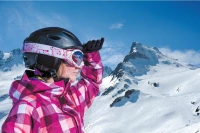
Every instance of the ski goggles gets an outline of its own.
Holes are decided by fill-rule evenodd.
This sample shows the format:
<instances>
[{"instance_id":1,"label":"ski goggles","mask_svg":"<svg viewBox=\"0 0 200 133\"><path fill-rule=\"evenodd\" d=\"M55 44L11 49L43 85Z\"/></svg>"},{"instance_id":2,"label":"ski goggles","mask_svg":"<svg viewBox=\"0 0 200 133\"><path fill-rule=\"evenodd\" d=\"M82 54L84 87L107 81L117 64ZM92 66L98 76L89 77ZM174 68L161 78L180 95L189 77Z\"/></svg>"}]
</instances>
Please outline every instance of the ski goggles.
<instances>
[{"instance_id":1,"label":"ski goggles","mask_svg":"<svg viewBox=\"0 0 200 133\"><path fill-rule=\"evenodd\" d=\"M43 44L33 43L24 43L22 51L23 53L27 52L34 53L42 54L58 58L62 59L66 62L72 66L79 68L80 68L84 65L83 60L83 52L81 50L77 49L63 49L52 46L47 45Z\"/></svg>"}]
</instances>

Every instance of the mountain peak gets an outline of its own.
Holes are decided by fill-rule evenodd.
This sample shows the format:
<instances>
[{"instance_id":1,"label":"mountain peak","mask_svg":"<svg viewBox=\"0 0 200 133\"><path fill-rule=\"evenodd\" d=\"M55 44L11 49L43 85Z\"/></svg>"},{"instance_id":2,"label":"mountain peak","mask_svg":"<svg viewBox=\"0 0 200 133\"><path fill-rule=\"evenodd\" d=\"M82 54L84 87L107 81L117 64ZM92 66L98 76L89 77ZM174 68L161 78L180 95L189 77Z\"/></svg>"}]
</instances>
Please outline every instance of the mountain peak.
<instances>
[{"instance_id":1,"label":"mountain peak","mask_svg":"<svg viewBox=\"0 0 200 133\"><path fill-rule=\"evenodd\" d=\"M15 49L14 48L11 52L12 55L22 55L22 50L19 48Z\"/></svg>"},{"instance_id":2,"label":"mountain peak","mask_svg":"<svg viewBox=\"0 0 200 133\"><path fill-rule=\"evenodd\" d=\"M112 73L113 79L116 77L121 79L124 75L128 75L132 77L137 76L145 75L150 70L149 68L153 66L155 66L160 63L163 64L169 65L172 64L176 65L178 67L182 65L177 62L177 61L170 58L169 58L161 53L156 47L149 47L138 42L133 42L131 46L130 52L126 55L123 61L124 62L120 62Z\"/></svg>"},{"instance_id":3,"label":"mountain peak","mask_svg":"<svg viewBox=\"0 0 200 133\"><path fill-rule=\"evenodd\" d=\"M124 62L128 62L133 59L140 59L147 60L156 59L156 61L158 57L156 56L162 54L159 50L155 47L152 48L141 44L142 43L137 42L133 42L131 46L131 48L129 54L124 58Z\"/></svg>"},{"instance_id":4,"label":"mountain peak","mask_svg":"<svg viewBox=\"0 0 200 133\"><path fill-rule=\"evenodd\" d=\"M130 50L129 54L139 52L144 52L144 50L142 44L138 42L133 42Z\"/></svg>"},{"instance_id":5,"label":"mountain peak","mask_svg":"<svg viewBox=\"0 0 200 133\"><path fill-rule=\"evenodd\" d=\"M144 45L138 42L133 42L131 46L131 48L129 54L134 53L138 53L145 54L145 50L149 50L148 51L150 50L155 52L156 53L162 54L161 53L158 49L157 47L151 47L153 48Z\"/></svg>"}]
</instances>

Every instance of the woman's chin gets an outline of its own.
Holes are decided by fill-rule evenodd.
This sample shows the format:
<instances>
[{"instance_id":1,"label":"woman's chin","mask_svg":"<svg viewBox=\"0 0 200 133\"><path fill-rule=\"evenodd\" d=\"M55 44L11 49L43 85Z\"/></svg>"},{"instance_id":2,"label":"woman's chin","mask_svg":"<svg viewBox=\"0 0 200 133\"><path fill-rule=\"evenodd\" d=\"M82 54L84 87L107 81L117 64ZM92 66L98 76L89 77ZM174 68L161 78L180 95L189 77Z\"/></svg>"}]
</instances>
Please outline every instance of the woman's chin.
<instances>
[{"instance_id":1,"label":"woman's chin","mask_svg":"<svg viewBox=\"0 0 200 133\"><path fill-rule=\"evenodd\" d=\"M72 82L75 82L76 80L76 78L70 78L71 83Z\"/></svg>"}]
</instances>

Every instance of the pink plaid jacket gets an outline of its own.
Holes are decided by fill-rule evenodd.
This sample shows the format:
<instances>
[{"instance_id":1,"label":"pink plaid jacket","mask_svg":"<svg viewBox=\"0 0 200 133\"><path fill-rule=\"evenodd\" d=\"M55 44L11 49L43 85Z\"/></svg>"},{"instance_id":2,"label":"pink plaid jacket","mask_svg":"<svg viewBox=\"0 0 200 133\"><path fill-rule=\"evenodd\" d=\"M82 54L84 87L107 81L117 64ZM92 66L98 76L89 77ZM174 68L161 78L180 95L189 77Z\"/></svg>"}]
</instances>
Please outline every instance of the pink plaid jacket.
<instances>
[{"instance_id":1,"label":"pink plaid jacket","mask_svg":"<svg viewBox=\"0 0 200 133\"><path fill-rule=\"evenodd\" d=\"M26 71L21 80L14 81L11 86L10 91L10 96L13 101L13 107L10 112L7 118L2 126L2 132L5 133L68 133L84 133L83 119L85 111L89 108L93 101L96 95L98 94L100 85L102 81L103 67L101 61L100 56L98 52L94 52L86 55L91 66L83 66L81 73L82 79L76 84L72 86L69 81L65 86L64 81L60 81L52 83L46 83L36 80L28 78L30 71Z\"/></svg>"}]
</instances>

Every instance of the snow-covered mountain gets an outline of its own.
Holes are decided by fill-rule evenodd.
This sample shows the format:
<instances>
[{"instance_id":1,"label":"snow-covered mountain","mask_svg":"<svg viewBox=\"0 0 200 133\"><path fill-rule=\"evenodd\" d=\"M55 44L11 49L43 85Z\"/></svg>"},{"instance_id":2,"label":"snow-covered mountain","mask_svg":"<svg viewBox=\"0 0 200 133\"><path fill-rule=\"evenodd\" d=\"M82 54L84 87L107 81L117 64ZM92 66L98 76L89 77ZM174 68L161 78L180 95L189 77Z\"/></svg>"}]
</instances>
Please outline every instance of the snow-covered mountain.
<instances>
[{"instance_id":1,"label":"snow-covered mountain","mask_svg":"<svg viewBox=\"0 0 200 133\"><path fill-rule=\"evenodd\" d=\"M12 50L12 51L8 53L2 53L4 52L0 51L0 70L6 72L6 71L10 71L12 68L13 67L20 65L24 65L23 64L22 52L21 49L16 49Z\"/></svg>"},{"instance_id":2,"label":"snow-covered mountain","mask_svg":"<svg viewBox=\"0 0 200 133\"><path fill-rule=\"evenodd\" d=\"M112 71L112 69L110 67L106 66L104 66L104 71L103 76L104 78L111 75Z\"/></svg>"},{"instance_id":3,"label":"snow-covered mountain","mask_svg":"<svg viewBox=\"0 0 200 133\"><path fill-rule=\"evenodd\" d=\"M123 61L119 63L113 71L108 67L105 66L104 71L104 77L100 92L90 109L87 112L85 116L85 125L86 133L196 133L200 132L200 87L199 89L200 83L197 81L200 80L200 69L189 65L181 65L178 60L170 58L164 55L156 48L149 47L136 42L133 42L129 53L125 57ZM11 107L11 102L8 96L8 92L11 82L15 79L20 78L24 70L25 70L20 50L14 50L9 53L4 53L0 51L0 126L3 123Z\"/></svg>"},{"instance_id":4,"label":"snow-covered mountain","mask_svg":"<svg viewBox=\"0 0 200 133\"><path fill-rule=\"evenodd\" d=\"M123 61L119 63L111 75L103 79L100 95L95 100L93 104L86 114L85 119L86 132L89 133L159 133L195 133L200 132L200 119L199 115L200 105L200 83L197 81L200 80L200 69L195 69L189 65L183 65L179 63L177 59L170 58L164 55L156 48L148 47L136 42L134 42L131 47L130 52L125 57Z\"/></svg>"},{"instance_id":5,"label":"snow-covered mountain","mask_svg":"<svg viewBox=\"0 0 200 133\"><path fill-rule=\"evenodd\" d=\"M0 125L2 125L2 124L10 110L12 105L12 103L10 99L8 94L10 86L12 81L16 79L20 79L25 69L23 62L21 49L15 49L8 53L5 53L1 51L0 52Z\"/></svg>"},{"instance_id":6,"label":"snow-covered mountain","mask_svg":"<svg viewBox=\"0 0 200 133\"><path fill-rule=\"evenodd\" d=\"M5 53L1 51L0 52L0 102L3 101L1 98L5 98L5 95L8 96L8 91L12 81L16 79L20 79L22 74L25 69L23 62L22 54L21 49L15 49L8 53ZM0 111L1 113L1 108ZM1 114L0 116L1 118Z\"/></svg>"},{"instance_id":7,"label":"snow-covered mountain","mask_svg":"<svg viewBox=\"0 0 200 133\"><path fill-rule=\"evenodd\" d=\"M123 62L119 63L115 70L114 70L112 74L113 78L115 77L119 78L123 76L124 75L128 75L132 77L136 76L140 76L146 74L151 69L149 68L158 65L156 64L160 64L175 65L176 67L183 66L176 61L178 60L170 58L164 55L155 47L151 48L141 44L137 42L133 42L130 50L129 54L125 56Z\"/></svg>"}]
</instances>

